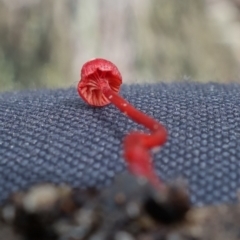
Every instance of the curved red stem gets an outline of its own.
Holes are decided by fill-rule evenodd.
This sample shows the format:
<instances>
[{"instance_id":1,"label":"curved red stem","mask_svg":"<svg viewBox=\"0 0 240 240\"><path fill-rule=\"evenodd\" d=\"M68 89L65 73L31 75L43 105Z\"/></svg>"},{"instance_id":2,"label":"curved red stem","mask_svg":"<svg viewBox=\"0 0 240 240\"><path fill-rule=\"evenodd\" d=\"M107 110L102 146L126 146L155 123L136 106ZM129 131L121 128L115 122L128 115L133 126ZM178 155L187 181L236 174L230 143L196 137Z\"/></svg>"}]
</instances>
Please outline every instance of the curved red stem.
<instances>
[{"instance_id":1,"label":"curved red stem","mask_svg":"<svg viewBox=\"0 0 240 240\"><path fill-rule=\"evenodd\" d=\"M152 165L152 161L151 156L149 150L155 147L163 145L167 139L167 131L163 125L158 122L154 119L148 116L140 111L136 109L128 102L116 93L112 91L106 82L102 82L100 85L102 92L117 108L134 121L144 126L150 130L152 134L146 134L138 132L134 132L127 135L124 141L124 156L128 163L130 169L135 175L142 176L146 177L154 186L162 188L164 186L156 174Z\"/></svg>"}]
</instances>

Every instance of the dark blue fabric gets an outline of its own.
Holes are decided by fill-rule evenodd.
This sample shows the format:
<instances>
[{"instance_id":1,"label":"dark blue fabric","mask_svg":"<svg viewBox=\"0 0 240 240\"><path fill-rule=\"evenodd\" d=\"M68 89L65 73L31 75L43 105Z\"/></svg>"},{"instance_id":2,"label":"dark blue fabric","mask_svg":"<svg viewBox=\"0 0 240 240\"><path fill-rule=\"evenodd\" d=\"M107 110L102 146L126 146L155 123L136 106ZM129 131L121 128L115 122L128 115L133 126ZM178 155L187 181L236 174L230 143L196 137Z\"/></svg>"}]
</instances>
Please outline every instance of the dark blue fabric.
<instances>
[{"instance_id":1,"label":"dark blue fabric","mask_svg":"<svg viewBox=\"0 0 240 240\"><path fill-rule=\"evenodd\" d=\"M80 99L75 89L71 88L64 90L45 90L14 92L0 94L0 201L2 201L13 192L41 182L66 183L76 187L96 186L101 187L110 184L114 176L125 169L125 164L122 158L122 140L126 133L134 129L144 130L144 128L132 122L111 105L100 108L90 107ZM168 142L154 157L154 162L159 175L166 181L180 176L188 181L191 194L191 198L194 203L209 203L228 202L236 200L236 192L240 185L240 85L236 84L223 85L219 84L173 83L170 84L134 85L122 87L121 94L137 108L159 120L167 126L170 135Z\"/></svg>"}]
</instances>

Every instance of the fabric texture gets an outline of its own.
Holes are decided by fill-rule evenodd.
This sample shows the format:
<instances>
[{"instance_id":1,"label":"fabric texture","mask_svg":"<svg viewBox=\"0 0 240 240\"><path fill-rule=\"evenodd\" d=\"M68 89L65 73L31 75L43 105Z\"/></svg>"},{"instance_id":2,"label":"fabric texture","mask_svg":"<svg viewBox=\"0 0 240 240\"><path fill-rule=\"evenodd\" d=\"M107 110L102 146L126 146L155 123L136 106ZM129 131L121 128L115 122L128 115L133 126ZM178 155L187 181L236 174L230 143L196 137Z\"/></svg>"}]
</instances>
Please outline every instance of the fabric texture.
<instances>
[{"instance_id":1,"label":"fabric texture","mask_svg":"<svg viewBox=\"0 0 240 240\"><path fill-rule=\"evenodd\" d=\"M71 89L26 91L4 93L0 93L0 198L1 202L14 192L28 187L37 183L50 182L59 184L64 183L81 188L91 186L103 187L111 184L115 175L125 170L125 165L122 155L122 139L130 130L147 130L134 123L112 105L98 108L89 106L78 96L76 89ZM235 201L240 183L240 85L236 84L225 85L212 83L205 84L191 83L172 83L173 84L124 85L119 93L137 108L162 122L167 128L169 132L168 142L154 156L154 163L158 174L165 182L180 177L187 180L193 204L203 204Z\"/></svg>"}]
</instances>

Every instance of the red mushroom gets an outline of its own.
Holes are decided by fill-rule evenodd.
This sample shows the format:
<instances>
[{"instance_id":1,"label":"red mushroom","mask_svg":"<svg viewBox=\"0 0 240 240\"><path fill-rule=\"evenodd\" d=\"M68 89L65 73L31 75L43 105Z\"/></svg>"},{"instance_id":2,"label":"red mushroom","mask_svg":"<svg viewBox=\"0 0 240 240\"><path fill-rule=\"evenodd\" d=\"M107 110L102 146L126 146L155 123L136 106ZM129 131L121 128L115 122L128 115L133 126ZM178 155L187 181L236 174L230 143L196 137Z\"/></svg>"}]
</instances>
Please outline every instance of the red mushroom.
<instances>
[{"instance_id":1,"label":"red mushroom","mask_svg":"<svg viewBox=\"0 0 240 240\"><path fill-rule=\"evenodd\" d=\"M111 62L104 59L97 58L87 62L83 66L81 72L81 78L78 85L78 94L89 104L95 106L103 106L112 103L127 116L137 123L141 124L150 130L150 134L147 134L139 132L133 132L126 136L124 143L124 156L131 172L136 175L145 177L155 186L160 187L164 187L164 186L156 174L152 165L152 161L150 151L152 148L163 145L167 139L167 131L163 125L157 121L136 109L128 102L118 95L119 88L122 82L122 78L120 73L116 66Z\"/></svg>"}]
</instances>

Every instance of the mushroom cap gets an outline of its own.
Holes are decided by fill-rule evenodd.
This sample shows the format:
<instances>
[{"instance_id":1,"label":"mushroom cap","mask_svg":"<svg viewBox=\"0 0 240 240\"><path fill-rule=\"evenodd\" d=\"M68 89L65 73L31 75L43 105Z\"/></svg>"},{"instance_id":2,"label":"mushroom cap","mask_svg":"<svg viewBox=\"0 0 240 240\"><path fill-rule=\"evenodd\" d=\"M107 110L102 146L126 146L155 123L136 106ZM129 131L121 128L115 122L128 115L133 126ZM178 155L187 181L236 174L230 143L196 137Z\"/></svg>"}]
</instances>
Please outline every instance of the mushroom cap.
<instances>
[{"instance_id":1,"label":"mushroom cap","mask_svg":"<svg viewBox=\"0 0 240 240\"><path fill-rule=\"evenodd\" d=\"M122 82L122 77L117 67L111 62L107 60L99 58L96 58L85 63L81 70L81 78L78 84L78 92L81 97L89 104L95 106L104 106L110 103L110 101L103 93L101 87L105 86L109 86L110 89L116 93L118 93ZM107 83L108 84L102 84Z\"/></svg>"}]
</instances>

